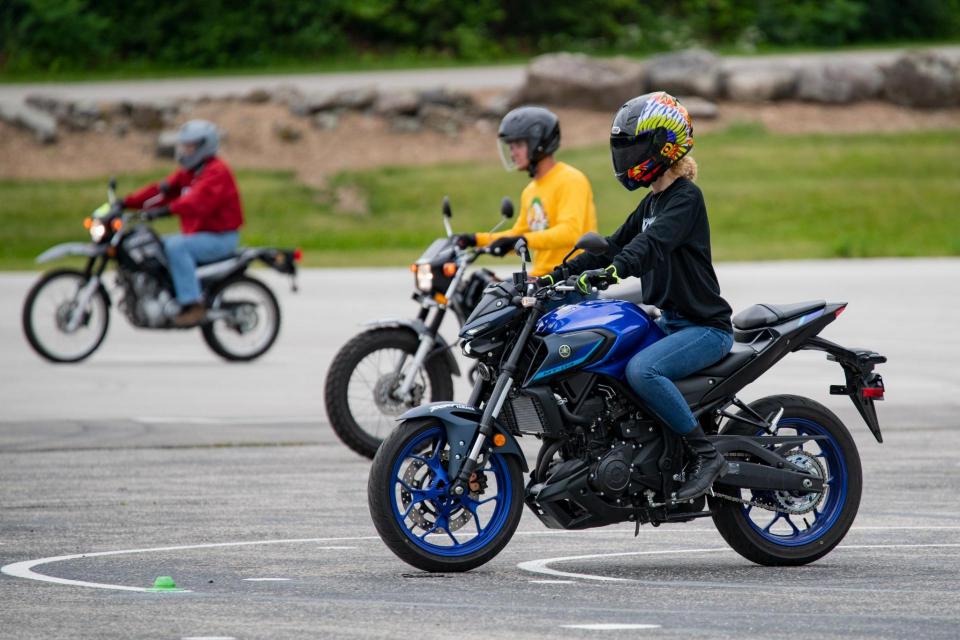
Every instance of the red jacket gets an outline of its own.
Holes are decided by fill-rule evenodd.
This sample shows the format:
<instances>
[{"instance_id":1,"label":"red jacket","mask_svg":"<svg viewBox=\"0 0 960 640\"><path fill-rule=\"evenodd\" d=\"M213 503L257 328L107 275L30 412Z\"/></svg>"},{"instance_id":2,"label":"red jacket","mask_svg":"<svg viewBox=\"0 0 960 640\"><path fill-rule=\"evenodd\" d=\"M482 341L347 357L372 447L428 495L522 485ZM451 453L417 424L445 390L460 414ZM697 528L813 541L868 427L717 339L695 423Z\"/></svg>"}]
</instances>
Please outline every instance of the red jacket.
<instances>
[{"instance_id":1,"label":"red jacket","mask_svg":"<svg viewBox=\"0 0 960 640\"><path fill-rule=\"evenodd\" d=\"M234 231L243 225L242 208L234 176L228 166L216 156L208 160L194 172L179 168L162 182L149 185L124 198L124 207L135 209L144 208L147 201L160 195L157 199L150 202L149 207L168 205L172 214L179 216L182 233Z\"/></svg>"}]
</instances>

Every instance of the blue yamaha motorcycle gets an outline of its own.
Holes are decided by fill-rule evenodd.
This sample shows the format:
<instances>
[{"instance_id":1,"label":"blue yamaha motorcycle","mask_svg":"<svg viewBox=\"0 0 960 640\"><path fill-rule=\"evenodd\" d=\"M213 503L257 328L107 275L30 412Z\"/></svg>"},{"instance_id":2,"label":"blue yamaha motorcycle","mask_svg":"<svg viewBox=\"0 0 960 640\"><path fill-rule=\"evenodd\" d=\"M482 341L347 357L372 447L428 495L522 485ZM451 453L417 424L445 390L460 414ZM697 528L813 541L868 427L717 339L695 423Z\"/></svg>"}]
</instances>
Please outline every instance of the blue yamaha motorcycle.
<instances>
[{"instance_id":1,"label":"blue yamaha motorcycle","mask_svg":"<svg viewBox=\"0 0 960 640\"><path fill-rule=\"evenodd\" d=\"M527 279L525 267L511 281L490 284L460 333L463 354L478 360L478 377L468 403L439 402L419 407L401 415L402 424L385 440L374 459L367 489L372 520L385 543L400 558L426 572L466 571L490 561L508 543L518 525L524 502L548 528L583 529L623 522L657 525L709 517L731 547L749 560L764 565L803 565L821 558L839 544L853 523L860 502L862 482L859 454L849 431L833 412L810 398L777 394L746 405L736 395L790 352L817 349L842 367L846 383L829 387L831 393L849 396L878 442L882 442L874 401L883 399L884 384L873 368L887 359L871 350L845 348L818 335L844 311L846 304L816 301L785 305L757 304L734 316L735 345L726 358L676 383L703 428L726 459L726 469L707 495L680 504L672 499L694 457L678 437L643 405L624 380L626 363L636 353L664 336L636 300L593 300L558 307L573 288L572 280L538 290ZM542 440L535 464L530 468L516 440L522 434ZM596 234L586 234L576 247L604 254L607 242Z\"/></svg>"}]
</instances>

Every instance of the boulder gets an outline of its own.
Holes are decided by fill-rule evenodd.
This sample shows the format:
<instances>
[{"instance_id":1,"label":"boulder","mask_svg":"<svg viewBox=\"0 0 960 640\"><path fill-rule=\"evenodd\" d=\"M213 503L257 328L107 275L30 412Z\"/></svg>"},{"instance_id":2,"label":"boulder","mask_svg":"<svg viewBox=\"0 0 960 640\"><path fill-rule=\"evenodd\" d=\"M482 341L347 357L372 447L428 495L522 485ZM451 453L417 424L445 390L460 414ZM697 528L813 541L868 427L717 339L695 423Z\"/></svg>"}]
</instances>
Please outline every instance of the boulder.
<instances>
[{"instance_id":1,"label":"boulder","mask_svg":"<svg viewBox=\"0 0 960 640\"><path fill-rule=\"evenodd\" d=\"M102 119L103 113L100 107L96 102L87 100L73 103L69 112L64 120L69 127L74 130L88 130L96 123Z\"/></svg>"},{"instance_id":2,"label":"boulder","mask_svg":"<svg viewBox=\"0 0 960 640\"><path fill-rule=\"evenodd\" d=\"M155 153L156 157L164 159L174 159L178 133L176 130L165 130L158 134L155 145Z\"/></svg>"},{"instance_id":3,"label":"boulder","mask_svg":"<svg viewBox=\"0 0 960 640\"><path fill-rule=\"evenodd\" d=\"M689 95L712 99L719 97L722 89L722 79L720 58L704 49L689 49L683 51L655 56L648 62L646 91L665 91L673 95Z\"/></svg>"},{"instance_id":4,"label":"boulder","mask_svg":"<svg viewBox=\"0 0 960 640\"><path fill-rule=\"evenodd\" d=\"M337 111L327 111L325 112L317 113L313 118L313 123L316 128L323 130L334 130L339 125L340 115Z\"/></svg>"},{"instance_id":5,"label":"boulder","mask_svg":"<svg viewBox=\"0 0 960 640\"><path fill-rule=\"evenodd\" d=\"M261 88L254 88L243 96L241 99L244 102L254 104L263 104L271 101L273 96L271 94L268 90Z\"/></svg>"},{"instance_id":6,"label":"boulder","mask_svg":"<svg viewBox=\"0 0 960 640\"><path fill-rule=\"evenodd\" d=\"M802 100L824 103L840 104L876 98L883 86L884 77L880 68L875 65L859 62L850 62L842 64L830 64L811 66L801 70L798 79L796 97Z\"/></svg>"},{"instance_id":7,"label":"boulder","mask_svg":"<svg viewBox=\"0 0 960 640\"><path fill-rule=\"evenodd\" d=\"M422 106L420 112L420 116L423 126L446 134L453 137L457 136L463 124L463 112L452 107L440 104L433 104L429 103Z\"/></svg>"},{"instance_id":8,"label":"boulder","mask_svg":"<svg viewBox=\"0 0 960 640\"><path fill-rule=\"evenodd\" d=\"M960 104L960 63L931 51L913 51L906 54L885 69L884 76L883 95L893 103L914 107L945 107Z\"/></svg>"},{"instance_id":9,"label":"boulder","mask_svg":"<svg viewBox=\"0 0 960 640\"><path fill-rule=\"evenodd\" d=\"M303 134L301 130L287 123L281 122L275 122L273 125L272 130L275 136L280 140L284 142L291 143L299 141L302 138Z\"/></svg>"},{"instance_id":10,"label":"boulder","mask_svg":"<svg viewBox=\"0 0 960 640\"><path fill-rule=\"evenodd\" d=\"M135 129L152 130L159 130L166 124L172 122L179 110L179 104L174 100L166 99L158 100L129 102L124 105L131 124Z\"/></svg>"},{"instance_id":11,"label":"boulder","mask_svg":"<svg viewBox=\"0 0 960 640\"><path fill-rule=\"evenodd\" d=\"M702 119L713 119L719 116L719 109L717 104L708 100L694 96L685 96L677 98L687 110L691 118L695 120Z\"/></svg>"},{"instance_id":12,"label":"boulder","mask_svg":"<svg viewBox=\"0 0 960 640\"><path fill-rule=\"evenodd\" d=\"M646 77L645 66L641 63L623 58L605 59L592 58L582 54L557 53L543 55L533 59L527 68L526 82L521 94L522 101L601 110L611 112L627 100L643 92Z\"/></svg>"},{"instance_id":13,"label":"boulder","mask_svg":"<svg viewBox=\"0 0 960 640\"><path fill-rule=\"evenodd\" d=\"M762 102L792 97L797 83L797 72L790 67L756 67L732 68L725 75L724 83L726 96L730 99L739 102Z\"/></svg>"},{"instance_id":14,"label":"boulder","mask_svg":"<svg viewBox=\"0 0 960 640\"><path fill-rule=\"evenodd\" d=\"M422 104L428 104L439 105L459 109L464 109L472 107L474 102L472 97L468 93L457 91L452 91L444 87L438 87L419 91L419 98Z\"/></svg>"},{"instance_id":15,"label":"boulder","mask_svg":"<svg viewBox=\"0 0 960 640\"><path fill-rule=\"evenodd\" d=\"M322 92L301 96L294 96L288 104L291 112L295 115L300 116L313 115L324 111L341 110L362 110L372 106L378 96L377 91L374 87L363 87L359 88L332 92Z\"/></svg>"},{"instance_id":16,"label":"boulder","mask_svg":"<svg viewBox=\"0 0 960 640\"><path fill-rule=\"evenodd\" d=\"M389 119L389 124L392 131L400 133L416 133L422 130L423 124L419 118L411 116L398 115Z\"/></svg>"},{"instance_id":17,"label":"boulder","mask_svg":"<svg viewBox=\"0 0 960 640\"><path fill-rule=\"evenodd\" d=\"M404 115L410 116L416 114L419 109L421 104L421 100L418 94L412 91L402 91L398 92L380 93L377 97L373 105L374 112L381 116Z\"/></svg>"},{"instance_id":18,"label":"boulder","mask_svg":"<svg viewBox=\"0 0 960 640\"><path fill-rule=\"evenodd\" d=\"M51 115L25 103L0 102L0 120L30 132L40 144L51 144L56 142L58 134L56 119Z\"/></svg>"}]
</instances>

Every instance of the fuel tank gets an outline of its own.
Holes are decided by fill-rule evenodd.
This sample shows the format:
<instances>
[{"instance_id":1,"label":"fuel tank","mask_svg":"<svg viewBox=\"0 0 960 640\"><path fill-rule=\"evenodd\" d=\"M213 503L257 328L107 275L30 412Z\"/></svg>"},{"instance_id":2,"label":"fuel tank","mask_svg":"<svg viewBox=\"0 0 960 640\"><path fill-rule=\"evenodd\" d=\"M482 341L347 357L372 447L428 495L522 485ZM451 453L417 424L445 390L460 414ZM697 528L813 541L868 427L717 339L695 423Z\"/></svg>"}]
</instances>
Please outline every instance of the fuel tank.
<instances>
[{"instance_id":1,"label":"fuel tank","mask_svg":"<svg viewBox=\"0 0 960 640\"><path fill-rule=\"evenodd\" d=\"M627 362L636 353L664 337L664 333L646 313L633 303L620 300L593 300L571 305L563 306L548 313L537 324L536 335L542 339L546 353L542 362L529 381L540 383L551 377L583 370L622 379Z\"/></svg>"}]
</instances>

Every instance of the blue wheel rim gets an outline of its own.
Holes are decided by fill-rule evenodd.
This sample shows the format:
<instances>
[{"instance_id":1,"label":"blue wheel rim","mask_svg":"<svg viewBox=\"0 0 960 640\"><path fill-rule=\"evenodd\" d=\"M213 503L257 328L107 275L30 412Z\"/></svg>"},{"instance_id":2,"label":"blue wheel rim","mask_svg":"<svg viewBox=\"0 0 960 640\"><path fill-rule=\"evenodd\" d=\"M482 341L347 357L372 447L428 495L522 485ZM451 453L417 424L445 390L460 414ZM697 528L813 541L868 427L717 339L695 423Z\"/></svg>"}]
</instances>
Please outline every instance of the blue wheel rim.
<instances>
[{"instance_id":1,"label":"blue wheel rim","mask_svg":"<svg viewBox=\"0 0 960 640\"><path fill-rule=\"evenodd\" d=\"M447 557L461 557L473 553L489 544L505 525L511 508L512 494L511 478L505 461L501 455L492 455L485 461L481 470L487 483L486 489L478 495L471 493L462 497L451 496L448 491L450 481L442 457L446 444L446 433L440 426L422 431L406 445L394 463L391 473L390 499L394 518L409 540L423 550L435 555Z\"/></svg>"},{"instance_id":2,"label":"blue wheel rim","mask_svg":"<svg viewBox=\"0 0 960 640\"><path fill-rule=\"evenodd\" d=\"M748 506L742 508L744 517L754 531L764 539L780 546L791 547L806 545L823 537L834 525L840 516L846 501L848 485L848 473L842 450L830 432L825 427L811 420L796 418L786 418L778 425L777 434L783 429L795 431L797 435L827 436L828 440L805 442L804 450L816 456L826 473L824 498L812 511L798 515L779 511L775 513ZM752 497L769 504L776 502L774 492L753 492Z\"/></svg>"}]
</instances>

